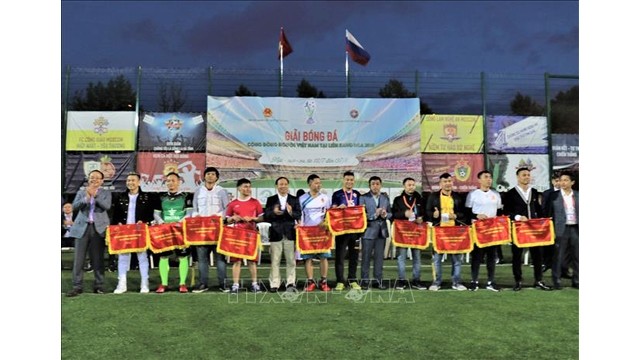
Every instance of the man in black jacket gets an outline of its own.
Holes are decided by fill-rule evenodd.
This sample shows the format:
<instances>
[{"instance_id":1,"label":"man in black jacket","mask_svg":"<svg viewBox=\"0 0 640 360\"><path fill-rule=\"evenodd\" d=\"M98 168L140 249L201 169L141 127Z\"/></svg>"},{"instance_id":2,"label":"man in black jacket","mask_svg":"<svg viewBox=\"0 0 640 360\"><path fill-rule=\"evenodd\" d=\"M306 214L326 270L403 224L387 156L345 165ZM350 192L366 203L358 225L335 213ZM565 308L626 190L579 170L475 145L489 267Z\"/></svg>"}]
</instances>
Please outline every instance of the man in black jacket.
<instances>
[{"instance_id":1,"label":"man in black jacket","mask_svg":"<svg viewBox=\"0 0 640 360\"><path fill-rule=\"evenodd\" d=\"M153 214L156 198L153 193L143 192L140 187L140 175L136 173L131 173L127 175L126 182L127 191L117 194L113 207L112 225L119 225L141 223L150 223L153 219ZM130 267L131 253L118 254L118 284L113 293L120 294L127 291L127 272ZM149 293L149 262L146 250L136 253L141 277L140 293Z\"/></svg>"},{"instance_id":2,"label":"man in black jacket","mask_svg":"<svg viewBox=\"0 0 640 360\"><path fill-rule=\"evenodd\" d=\"M538 218L543 216L541 205L538 201L538 193L536 189L529 186L530 182L530 170L526 167L522 167L516 170L517 180L518 184L507 192L504 199L504 213L510 217L512 221L525 221L529 219ZM543 275L542 266L543 260L542 247L539 246L529 247L534 267L534 276L535 278L534 287L543 290L552 290L542 281ZM513 260L512 267L515 283L513 290L518 292L522 287L522 249L513 242L512 247Z\"/></svg>"}]
</instances>

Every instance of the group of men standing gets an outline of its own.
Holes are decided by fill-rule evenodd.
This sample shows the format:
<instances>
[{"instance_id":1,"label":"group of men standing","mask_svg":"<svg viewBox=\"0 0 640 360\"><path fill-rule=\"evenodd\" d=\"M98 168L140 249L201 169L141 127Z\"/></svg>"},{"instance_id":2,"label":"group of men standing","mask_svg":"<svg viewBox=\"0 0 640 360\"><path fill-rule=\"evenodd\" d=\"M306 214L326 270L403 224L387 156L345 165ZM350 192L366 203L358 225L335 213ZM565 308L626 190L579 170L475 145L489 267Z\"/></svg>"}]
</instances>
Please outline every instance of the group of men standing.
<instances>
[{"instance_id":1,"label":"group of men standing","mask_svg":"<svg viewBox=\"0 0 640 360\"><path fill-rule=\"evenodd\" d=\"M204 181L193 194L180 191L180 176L173 172L166 175L167 191L156 195L140 190L140 174L130 173L126 181L127 190L114 198L112 219L107 214L112 205L111 193L101 188L104 178L102 172L95 170L89 173L87 187L77 193L72 205L78 214L68 234L75 239L75 253L73 269L73 288L66 296L77 296L83 292L83 265L87 251L94 268L93 293L104 293L104 253L106 228L110 224L159 224L177 222L192 216L222 216L227 225L255 230L258 222L270 222L269 232L271 260L268 291L275 292L281 289L280 264L283 253L286 264L284 291L296 291L296 226L327 226L326 215L329 209L363 205L367 219L367 228L361 233L335 236L335 262L336 290L370 288L386 289L388 285L400 289L412 288L422 290L428 289L421 280L421 249L399 247L397 257L398 274L395 284L385 284L383 273L384 248L389 232L387 225L389 220L405 220L419 224L428 222L435 226L467 225L474 221L507 214L513 222L548 216L554 219L556 240L552 269L553 287L559 290L563 258L569 253L573 272L572 285L578 288L578 192L571 189L575 182L571 172L560 175L560 190L549 194L541 204L537 190L530 186L529 168L519 168L516 173L518 184L502 196L491 188L492 176L487 170L477 173L479 188L469 193L465 201L463 195L453 191L453 177L446 172L439 177L440 190L432 193L425 199L416 190L415 179L408 177L403 180L403 192L392 200L382 190L382 178L373 175L368 181L369 191L363 194L354 189L355 175L350 170L343 174L342 187L329 196L321 191L321 178L315 174L307 176L308 191L298 197L289 194L289 179L280 176L275 182L277 193L269 197L264 208L252 195L250 179L237 180L238 198L230 202L227 192L218 184L219 172L215 167L206 167ZM187 293L188 257L191 253L198 261L199 280L192 292L199 293L209 290L209 257L212 252L216 260L218 287L223 292L239 293L242 259L231 257L232 269L231 287L227 286L227 261L214 245L200 245L187 249L173 250L159 254L160 283L155 293L164 293L169 287L169 255L176 254L179 266L179 292ZM305 291L331 291L327 281L331 250L323 253L302 255L306 274ZM488 274L486 290L501 291L495 282L496 246L476 248L471 252L471 279L469 290L479 290L479 265L485 258ZM534 287L545 290L552 289L543 282L543 252L541 247L530 247L534 270ZM127 274L132 254L119 254L118 259L118 284L113 293L120 294L127 291ZM522 249L512 243L514 284L513 291L522 289ZM140 293L149 293L149 265L146 251L137 253L141 278ZM442 255L434 250L432 259L434 274L429 290L436 291L442 287ZM461 254L449 255L452 262L452 289L467 290L461 279ZM251 279L250 291L261 292L257 277L256 261L247 261ZM412 279L408 281L405 272L405 262L410 250L412 261ZM357 281L358 253L358 240L362 251L361 282ZM315 281L313 260L319 260L320 280ZM344 276L344 260L348 258L348 274ZM373 276L370 276L370 262L373 257Z\"/></svg>"}]
</instances>

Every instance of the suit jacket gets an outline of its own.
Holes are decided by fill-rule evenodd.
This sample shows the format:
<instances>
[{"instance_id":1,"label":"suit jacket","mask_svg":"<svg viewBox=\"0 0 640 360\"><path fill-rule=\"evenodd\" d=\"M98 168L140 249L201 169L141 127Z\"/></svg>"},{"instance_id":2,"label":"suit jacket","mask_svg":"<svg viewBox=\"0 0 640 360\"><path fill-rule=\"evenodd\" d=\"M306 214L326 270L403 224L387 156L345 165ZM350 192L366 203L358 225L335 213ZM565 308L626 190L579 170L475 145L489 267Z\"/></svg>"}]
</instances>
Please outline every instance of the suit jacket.
<instances>
[{"instance_id":1,"label":"suit jacket","mask_svg":"<svg viewBox=\"0 0 640 360\"><path fill-rule=\"evenodd\" d=\"M269 242L277 242L282 240L284 235L290 240L295 240L295 220L300 220L302 212L298 198L290 194L287 195L286 201L292 208L292 214L290 214L286 211L281 215L277 215L274 211L274 206L280 206L280 201L277 193L275 195L268 197L266 203L264 211L264 217L265 221L271 223L271 227L269 229Z\"/></svg>"},{"instance_id":2,"label":"suit jacket","mask_svg":"<svg viewBox=\"0 0 640 360\"><path fill-rule=\"evenodd\" d=\"M153 214L154 210L157 206L156 205L157 198L154 193L145 192L140 189L136 200L135 213L135 218L136 222L141 221L148 224L153 220ZM129 207L129 191L118 193L113 205L112 225L121 224L127 224L128 211Z\"/></svg>"},{"instance_id":3,"label":"suit jacket","mask_svg":"<svg viewBox=\"0 0 640 360\"><path fill-rule=\"evenodd\" d=\"M555 192L559 191L552 187L552 188L543 191L542 196L542 202L541 204L544 216L546 217L550 217L549 210L550 204L549 202L551 198L551 197Z\"/></svg>"},{"instance_id":4,"label":"suit jacket","mask_svg":"<svg viewBox=\"0 0 640 360\"><path fill-rule=\"evenodd\" d=\"M539 218L544 216L541 205L538 201L538 192L535 188L531 188L531 196L529 204L524 201L516 187L514 187L505 193L503 201L504 210L503 213L511 218L512 221L515 221L515 215L527 216L529 218ZM527 208L532 212L530 217Z\"/></svg>"},{"instance_id":5,"label":"suit jacket","mask_svg":"<svg viewBox=\"0 0 640 360\"><path fill-rule=\"evenodd\" d=\"M105 235L107 227L110 223L108 214L112 201L112 195L110 191L102 188L98 191L94 201L94 225L96 230L101 236ZM81 190L76 193L75 199L72 204L74 211L78 209L78 214L70 230L70 236L74 238L81 238L84 234L88 225L90 207L90 203L86 201L86 190Z\"/></svg>"},{"instance_id":6,"label":"suit jacket","mask_svg":"<svg viewBox=\"0 0 640 360\"><path fill-rule=\"evenodd\" d=\"M566 226L566 214L564 206L564 201L562 195L562 190L553 193L550 198L549 202L548 211L548 215L553 218L554 228L555 233L556 237L563 236ZM576 222L579 223L579 195L578 191L573 190L573 196L575 203L576 218Z\"/></svg>"},{"instance_id":7,"label":"suit jacket","mask_svg":"<svg viewBox=\"0 0 640 360\"><path fill-rule=\"evenodd\" d=\"M378 206L376 206L375 200L373 195L370 191L359 197L358 205L364 205L367 217L367 227L362 238L369 239L388 238L389 236L386 220L390 220L392 218L391 205L390 199L386 193L380 193ZM375 215L376 208L381 208L386 210L387 216L384 218Z\"/></svg>"},{"instance_id":8,"label":"suit jacket","mask_svg":"<svg viewBox=\"0 0 640 360\"><path fill-rule=\"evenodd\" d=\"M441 215L442 211L442 207L440 201L440 191L436 191L438 192L431 193L427 199L425 210L426 220L432 222L434 225L441 222L441 217L435 218L433 216L434 212L434 208L438 207L437 208ZM456 215L456 223L467 224L466 216L466 212L464 200L462 196L458 193L452 191L451 194L454 204L454 212Z\"/></svg>"}]
</instances>

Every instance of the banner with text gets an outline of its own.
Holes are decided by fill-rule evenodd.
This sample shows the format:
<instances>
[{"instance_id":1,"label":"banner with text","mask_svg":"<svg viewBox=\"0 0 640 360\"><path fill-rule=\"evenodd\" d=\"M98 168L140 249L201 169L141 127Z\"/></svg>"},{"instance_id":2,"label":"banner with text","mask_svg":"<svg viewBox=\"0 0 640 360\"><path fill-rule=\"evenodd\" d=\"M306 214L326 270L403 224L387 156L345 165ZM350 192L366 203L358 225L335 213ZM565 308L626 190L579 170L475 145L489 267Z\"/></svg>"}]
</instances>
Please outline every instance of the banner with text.
<instances>
[{"instance_id":1,"label":"banner with text","mask_svg":"<svg viewBox=\"0 0 640 360\"><path fill-rule=\"evenodd\" d=\"M206 124L202 114L190 113L145 113L140 124L138 149L141 151L190 151L205 152Z\"/></svg>"},{"instance_id":2,"label":"banner with text","mask_svg":"<svg viewBox=\"0 0 640 360\"><path fill-rule=\"evenodd\" d=\"M492 115L487 117L487 135L488 151L494 153L532 153L543 154L547 153L548 145L547 118L543 116Z\"/></svg>"},{"instance_id":3,"label":"banner with text","mask_svg":"<svg viewBox=\"0 0 640 360\"><path fill-rule=\"evenodd\" d=\"M478 181L476 175L478 172L484 170L484 154L430 154L422 153L422 185L423 191L431 192L439 190L439 176L445 173L451 174L453 178L453 190L457 192L468 192L478 188Z\"/></svg>"},{"instance_id":4,"label":"banner with text","mask_svg":"<svg viewBox=\"0 0 640 360\"><path fill-rule=\"evenodd\" d=\"M136 121L136 112L98 111L69 111L67 114L67 123L66 146L66 151L135 151Z\"/></svg>"},{"instance_id":5,"label":"banner with text","mask_svg":"<svg viewBox=\"0 0 640 360\"><path fill-rule=\"evenodd\" d=\"M424 115L421 126L420 150L424 153L479 153L483 151L483 119L481 115L437 115Z\"/></svg>"},{"instance_id":6,"label":"banner with text","mask_svg":"<svg viewBox=\"0 0 640 360\"><path fill-rule=\"evenodd\" d=\"M141 176L141 180L140 185L143 191L156 192L168 191L164 183L165 175L170 172L175 172L179 174L181 178L180 191L187 192L194 192L198 186L202 183L204 176L204 163L205 155L202 153L167 153L146 152L138 154L137 166L138 172Z\"/></svg>"},{"instance_id":7,"label":"banner with text","mask_svg":"<svg viewBox=\"0 0 640 360\"><path fill-rule=\"evenodd\" d=\"M342 173L346 170L353 170L361 178L377 175L384 177L386 186L394 183L400 188L403 177L410 176L420 182L419 125L419 99L368 99L346 98L329 99L266 97L208 97L206 164L217 167L220 171L220 178L230 182L239 178L264 179L269 188L273 188L273 180L280 176L287 176L292 182L303 181L312 172L319 174L323 180L342 179ZM261 182L254 187L262 187Z\"/></svg>"},{"instance_id":8,"label":"banner with text","mask_svg":"<svg viewBox=\"0 0 640 360\"><path fill-rule=\"evenodd\" d=\"M357 206L353 206L342 208L336 208L328 209L326 214L328 226L333 236L337 236L345 234L358 233L364 232L367 226L367 220L364 205L359 205Z\"/></svg>"},{"instance_id":9,"label":"banner with text","mask_svg":"<svg viewBox=\"0 0 640 360\"><path fill-rule=\"evenodd\" d=\"M553 170L579 170L579 134L552 134L552 154Z\"/></svg>"},{"instance_id":10,"label":"banner with text","mask_svg":"<svg viewBox=\"0 0 640 360\"><path fill-rule=\"evenodd\" d=\"M117 225L108 225L105 239L108 247L108 254L116 254L135 253L145 251L149 245L149 241L147 225L143 223L135 223L137 224Z\"/></svg>"},{"instance_id":11,"label":"banner with text","mask_svg":"<svg viewBox=\"0 0 640 360\"><path fill-rule=\"evenodd\" d=\"M432 232L434 249L437 253L446 254L461 254L470 252L473 248L473 243L470 234L470 226L437 226L432 228Z\"/></svg>"}]
</instances>

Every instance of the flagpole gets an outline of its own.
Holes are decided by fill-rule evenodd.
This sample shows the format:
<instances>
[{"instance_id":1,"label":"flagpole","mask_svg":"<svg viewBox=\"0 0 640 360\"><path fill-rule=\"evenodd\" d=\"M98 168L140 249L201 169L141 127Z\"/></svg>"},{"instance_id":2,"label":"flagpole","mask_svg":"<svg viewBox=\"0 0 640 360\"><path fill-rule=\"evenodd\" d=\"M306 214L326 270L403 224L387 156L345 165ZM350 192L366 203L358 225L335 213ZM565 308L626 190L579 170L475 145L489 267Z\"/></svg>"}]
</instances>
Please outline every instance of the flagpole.
<instances>
[{"instance_id":1,"label":"flagpole","mask_svg":"<svg viewBox=\"0 0 640 360\"><path fill-rule=\"evenodd\" d=\"M345 51L345 67L346 93L346 97L348 97L350 96L349 81L349 68L348 55L348 51ZM345 44L346 42L348 30L345 30Z\"/></svg>"},{"instance_id":2,"label":"flagpole","mask_svg":"<svg viewBox=\"0 0 640 360\"><path fill-rule=\"evenodd\" d=\"M280 63L280 68L279 87L279 96L282 96L283 80L283 45L279 40ZM281 34L283 30L283 27L281 27Z\"/></svg>"}]
</instances>

